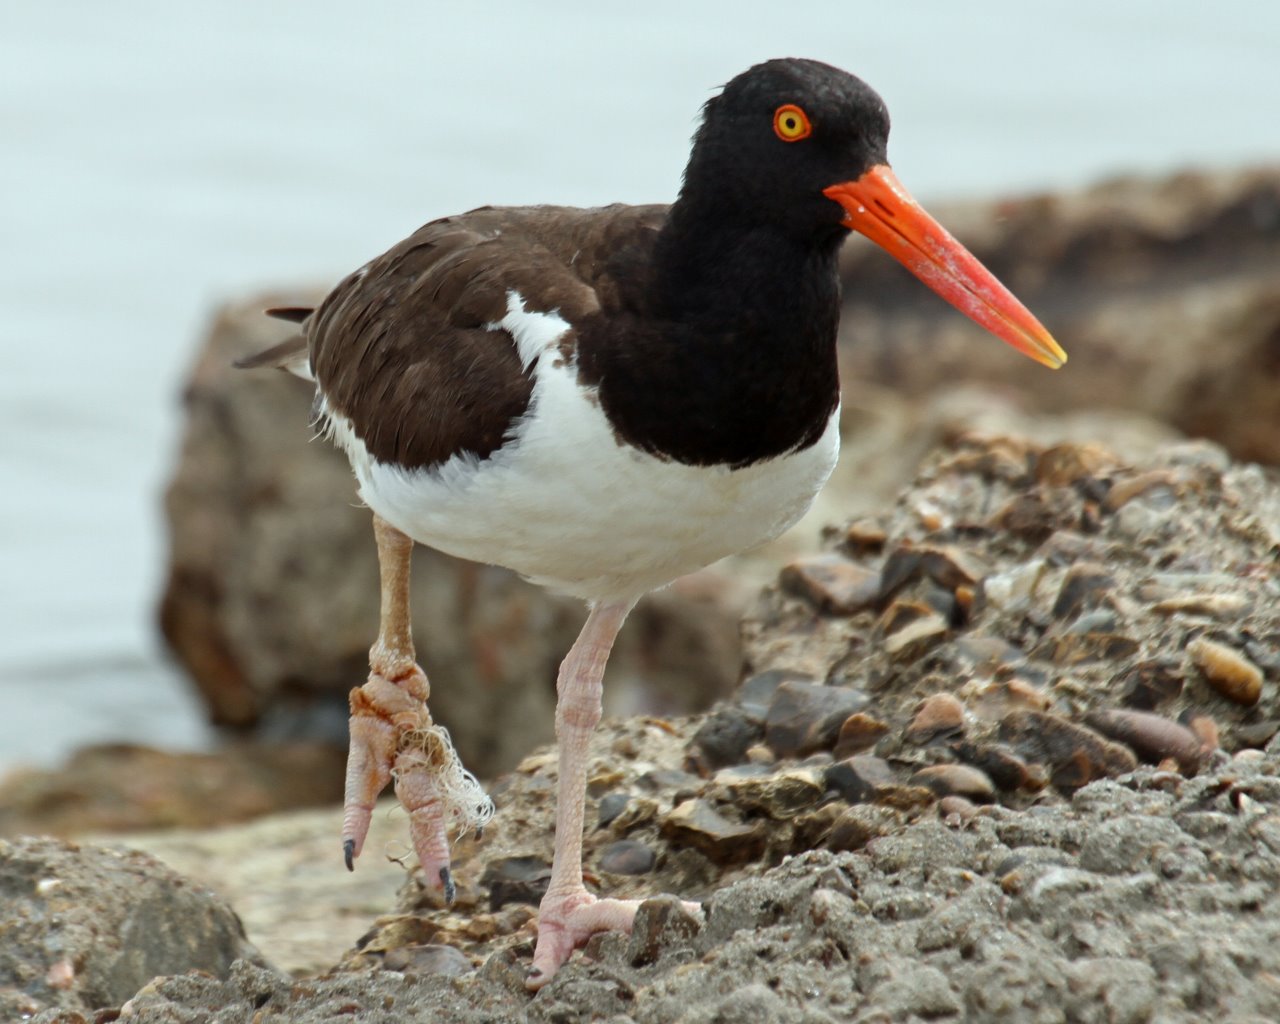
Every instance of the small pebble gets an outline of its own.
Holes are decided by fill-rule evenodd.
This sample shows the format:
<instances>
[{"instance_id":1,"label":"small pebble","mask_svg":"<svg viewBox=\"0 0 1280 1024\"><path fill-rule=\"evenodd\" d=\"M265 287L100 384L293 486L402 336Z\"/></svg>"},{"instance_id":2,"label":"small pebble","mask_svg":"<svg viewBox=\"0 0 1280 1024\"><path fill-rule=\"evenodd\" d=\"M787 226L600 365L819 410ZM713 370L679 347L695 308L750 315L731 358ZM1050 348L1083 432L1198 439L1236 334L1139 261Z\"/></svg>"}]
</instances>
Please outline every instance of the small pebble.
<instances>
[{"instance_id":1,"label":"small pebble","mask_svg":"<svg viewBox=\"0 0 1280 1024\"><path fill-rule=\"evenodd\" d=\"M1165 449L1166 458L1171 465L1207 470L1214 474L1225 472L1231 464L1231 456L1223 446L1203 438L1188 440L1170 443Z\"/></svg>"},{"instance_id":2,"label":"small pebble","mask_svg":"<svg viewBox=\"0 0 1280 1024\"><path fill-rule=\"evenodd\" d=\"M911 743L922 745L943 737L952 737L962 732L964 725L964 705L951 693L936 693L927 698L919 705L911 722L905 731L904 738Z\"/></svg>"},{"instance_id":3,"label":"small pebble","mask_svg":"<svg viewBox=\"0 0 1280 1024\"><path fill-rule=\"evenodd\" d=\"M1123 682L1122 698L1126 704L1140 710L1154 710L1159 704L1177 697L1181 694L1184 683L1184 670L1180 660L1166 657L1140 661L1122 676Z\"/></svg>"},{"instance_id":4,"label":"small pebble","mask_svg":"<svg viewBox=\"0 0 1280 1024\"><path fill-rule=\"evenodd\" d=\"M881 646L893 659L906 661L913 660L945 637L949 630L948 621L930 606L922 602L898 600L894 602L886 611L877 624L877 630L882 637Z\"/></svg>"},{"instance_id":5,"label":"small pebble","mask_svg":"<svg viewBox=\"0 0 1280 1024\"><path fill-rule=\"evenodd\" d=\"M1110 488L1104 501L1104 508L1109 512L1115 512L1134 499L1156 488L1166 488L1176 493L1176 489L1179 484L1179 477L1168 470L1152 470L1115 482Z\"/></svg>"},{"instance_id":6,"label":"small pebble","mask_svg":"<svg viewBox=\"0 0 1280 1024\"><path fill-rule=\"evenodd\" d=\"M1141 645L1137 639L1125 635L1091 630L1082 632L1072 631L1055 638L1049 638L1035 653L1041 656L1047 656L1058 665L1066 666L1098 661L1121 662L1134 656L1140 649Z\"/></svg>"},{"instance_id":7,"label":"small pebble","mask_svg":"<svg viewBox=\"0 0 1280 1024\"><path fill-rule=\"evenodd\" d=\"M1189 729L1175 722L1150 712L1108 709L1092 712L1086 716L1086 723L1107 737L1127 744L1147 763L1158 763L1172 757L1183 774L1192 775L1199 769L1202 758L1202 745L1200 739Z\"/></svg>"},{"instance_id":8,"label":"small pebble","mask_svg":"<svg viewBox=\"0 0 1280 1024\"><path fill-rule=\"evenodd\" d=\"M615 788L623 782L625 777L623 773L616 768L608 768L597 772L588 779L587 786L588 796L597 797L601 796Z\"/></svg>"},{"instance_id":9,"label":"small pebble","mask_svg":"<svg viewBox=\"0 0 1280 1024\"><path fill-rule=\"evenodd\" d=\"M820 928L831 920L841 920L848 909L851 901L848 894L828 888L819 887L814 890L809 902L809 918L812 924Z\"/></svg>"},{"instance_id":10,"label":"small pebble","mask_svg":"<svg viewBox=\"0 0 1280 1024\"><path fill-rule=\"evenodd\" d=\"M1198 638L1187 644L1186 649L1193 662L1200 668L1206 680L1219 694L1240 705L1251 706L1257 703L1261 696L1262 674L1259 668L1245 657L1226 645L1203 638Z\"/></svg>"},{"instance_id":11,"label":"small pebble","mask_svg":"<svg viewBox=\"0 0 1280 1024\"><path fill-rule=\"evenodd\" d=\"M1280 732L1280 720L1272 719L1267 719L1256 723L1246 723L1235 726L1232 731L1234 738L1241 744L1247 747L1266 748ZM1195 731L1195 727L1188 723L1188 727Z\"/></svg>"},{"instance_id":12,"label":"small pebble","mask_svg":"<svg viewBox=\"0 0 1280 1024\"><path fill-rule=\"evenodd\" d=\"M831 615L851 615L874 604L880 589L880 574L857 564L839 555L827 553L796 559L781 570L779 580L783 589L810 602L822 612Z\"/></svg>"},{"instance_id":13,"label":"small pebble","mask_svg":"<svg viewBox=\"0 0 1280 1024\"><path fill-rule=\"evenodd\" d=\"M1265 673L1275 676L1280 676L1280 633L1274 633L1269 636L1251 636L1246 638L1244 645L1244 654ZM1271 589L1276 596L1280 598L1280 573Z\"/></svg>"},{"instance_id":14,"label":"small pebble","mask_svg":"<svg viewBox=\"0 0 1280 1024\"><path fill-rule=\"evenodd\" d=\"M817 681L810 675L786 669L771 669L753 675L744 681L738 692L738 703L743 712L751 718L762 721L766 714L779 686L786 682L816 683Z\"/></svg>"},{"instance_id":15,"label":"small pebble","mask_svg":"<svg viewBox=\"0 0 1280 1024\"><path fill-rule=\"evenodd\" d=\"M923 545L916 549L920 559L920 569L932 580L947 590L954 591L964 586L974 587L989 571L989 567L977 556L971 552L955 546Z\"/></svg>"},{"instance_id":16,"label":"small pebble","mask_svg":"<svg viewBox=\"0 0 1280 1024\"><path fill-rule=\"evenodd\" d=\"M835 822L847 806L838 800L831 800L806 813L799 816L793 820L794 829L791 852L809 851L824 846Z\"/></svg>"},{"instance_id":17,"label":"small pebble","mask_svg":"<svg viewBox=\"0 0 1280 1024\"><path fill-rule=\"evenodd\" d=\"M941 764L927 767L915 772L909 780L911 785L927 787L940 796L961 796L976 802L991 802L996 791L990 779L980 770L964 764Z\"/></svg>"},{"instance_id":18,"label":"small pebble","mask_svg":"<svg viewBox=\"0 0 1280 1024\"><path fill-rule=\"evenodd\" d=\"M1185 713L1179 718L1185 726L1196 738L1199 742L1202 755L1210 753L1220 748L1220 738L1219 731L1216 721L1210 716L1201 712ZM1238 730L1236 737L1244 742ZM1264 740L1256 746L1266 745Z\"/></svg>"},{"instance_id":19,"label":"small pebble","mask_svg":"<svg viewBox=\"0 0 1280 1024\"><path fill-rule=\"evenodd\" d=\"M521 903L537 906L546 892L551 874L550 865L539 857L531 856L514 856L488 862L479 882L490 890L489 909L494 913L507 905Z\"/></svg>"},{"instance_id":20,"label":"small pebble","mask_svg":"<svg viewBox=\"0 0 1280 1024\"><path fill-rule=\"evenodd\" d=\"M722 865L745 863L757 858L763 850L767 836L763 821L748 825L731 821L703 799L690 799L679 804L662 819L659 827L662 835L675 843L691 846L704 854L715 863Z\"/></svg>"},{"instance_id":21,"label":"small pebble","mask_svg":"<svg viewBox=\"0 0 1280 1024\"><path fill-rule=\"evenodd\" d=\"M1070 618L1087 608L1096 607L1115 586L1114 577L1103 566L1091 563L1081 563L1071 567L1065 576L1051 612L1058 619Z\"/></svg>"},{"instance_id":22,"label":"small pebble","mask_svg":"<svg viewBox=\"0 0 1280 1024\"><path fill-rule=\"evenodd\" d=\"M618 792L608 794L600 799L598 807L598 827L605 827L612 823L622 812L627 806L631 796L625 793Z\"/></svg>"},{"instance_id":23,"label":"small pebble","mask_svg":"<svg viewBox=\"0 0 1280 1024\"><path fill-rule=\"evenodd\" d=\"M1046 562L1042 559L1034 559L1001 573L991 574L981 581L982 594L988 603L1001 610L1019 610L1029 606L1037 585L1045 570Z\"/></svg>"},{"instance_id":24,"label":"small pebble","mask_svg":"<svg viewBox=\"0 0 1280 1024\"><path fill-rule=\"evenodd\" d=\"M765 719L765 742L778 757L799 757L818 750L833 748L841 726L848 716L864 709L871 699L864 692L846 687L786 681L777 688Z\"/></svg>"},{"instance_id":25,"label":"small pebble","mask_svg":"<svg viewBox=\"0 0 1280 1024\"><path fill-rule=\"evenodd\" d=\"M887 534L884 528L873 520L866 519L852 521L846 528L845 535L845 544L855 553L875 553L879 551L887 540Z\"/></svg>"},{"instance_id":26,"label":"small pebble","mask_svg":"<svg viewBox=\"0 0 1280 1024\"><path fill-rule=\"evenodd\" d=\"M887 723L864 712L859 712L849 716L841 726L833 753L835 759L842 760L855 754L859 754L871 749L890 729Z\"/></svg>"},{"instance_id":27,"label":"small pebble","mask_svg":"<svg viewBox=\"0 0 1280 1024\"><path fill-rule=\"evenodd\" d=\"M989 526L1034 544L1042 543L1057 530L1067 526L1075 517L1070 514L1068 503L1059 492L1049 491L1048 496L1039 492L1021 493L1014 496L991 517Z\"/></svg>"},{"instance_id":28,"label":"small pebble","mask_svg":"<svg viewBox=\"0 0 1280 1024\"><path fill-rule=\"evenodd\" d=\"M1239 788L1233 788L1228 795L1231 805L1242 815L1261 813L1265 809L1246 790Z\"/></svg>"},{"instance_id":29,"label":"small pebble","mask_svg":"<svg viewBox=\"0 0 1280 1024\"><path fill-rule=\"evenodd\" d=\"M1042 691L1024 680L1015 677L1003 682L997 682L984 686L973 694L968 707L978 717L987 721L998 721L1015 710L1046 710L1052 703L1051 698Z\"/></svg>"},{"instance_id":30,"label":"small pebble","mask_svg":"<svg viewBox=\"0 0 1280 1024\"><path fill-rule=\"evenodd\" d=\"M1001 638L992 636L961 636L956 639L953 645L954 650L976 666L991 667L1010 665L1021 661L1026 657L1020 649Z\"/></svg>"},{"instance_id":31,"label":"small pebble","mask_svg":"<svg viewBox=\"0 0 1280 1024\"><path fill-rule=\"evenodd\" d=\"M644 827L656 821L662 807L656 799L646 796L633 796L609 825L616 834L628 834L636 829Z\"/></svg>"},{"instance_id":32,"label":"small pebble","mask_svg":"<svg viewBox=\"0 0 1280 1024\"><path fill-rule=\"evenodd\" d=\"M963 823L973 819L977 815L978 806L965 797L957 795L946 795L939 802L939 813L947 822Z\"/></svg>"},{"instance_id":33,"label":"small pebble","mask_svg":"<svg viewBox=\"0 0 1280 1024\"><path fill-rule=\"evenodd\" d=\"M825 845L833 852L856 851L863 849L867 843L878 837L890 834L900 828L903 820L902 813L892 808L873 804L856 804L846 809L835 822Z\"/></svg>"},{"instance_id":34,"label":"small pebble","mask_svg":"<svg viewBox=\"0 0 1280 1024\"><path fill-rule=\"evenodd\" d=\"M880 572L880 590L876 600L882 604L889 601L908 584L918 580L929 580L948 592L954 592L963 587L974 587L989 571L987 565L974 554L958 547L939 545L913 545L905 541L889 554Z\"/></svg>"},{"instance_id":35,"label":"small pebble","mask_svg":"<svg viewBox=\"0 0 1280 1024\"><path fill-rule=\"evenodd\" d=\"M777 759L772 750L763 744L757 744L749 748L747 752L747 764L754 765L769 766L775 764Z\"/></svg>"},{"instance_id":36,"label":"small pebble","mask_svg":"<svg viewBox=\"0 0 1280 1024\"><path fill-rule=\"evenodd\" d=\"M771 764L762 764L747 763L740 765L730 766L719 771L713 777L713 783L728 789L746 779L766 779L772 777L773 769Z\"/></svg>"},{"instance_id":37,"label":"small pebble","mask_svg":"<svg viewBox=\"0 0 1280 1024\"><path fill-rule=\"evenodd\" d=\"M697 791L702 784L698 776L677 768L659 768L642 773L637 780L640 786L652 793L667 790L688 790Z\"/></svg>"},{"instance_id":38,"label":"small pebble","mask_svg":"<svg viewBox=\"0 0 1280 1024\"><path fill-rule=\"evenodd\" d=\"M888 762L880 758L869 755L856 755L831 765L825 772L824 780L827 789L836 792L845 802L856 803L873 800L880 789L894 784L895 776Z\"/></svg>"},{"instance_id":39,"label":"small pebble","mask_svg":"<svg viewBox=\"0 0 1280 1024\"><path fill-rule=\"evenodd\" d=\"M1025 788L1034 789L1042 787L1033 785L1032 774L1028 765L1012 752L997 745L987 744L977 744L961 741L952 748L963 761L983 771L1000 790L1013 791Z\"/></svg>"},{"instance_id":40,"label":"small pebble","mask_svg":"<svg viewBox=\"0 0 1280 1024\"><path fill-rule=\"evenodd\" d=\"M922 602L941 617L949 624L958 623L964 620L961 607L955 592L940 586L931 581L927 581L920 586L918 593Z\"/></svg>"},{"instance_id":41,"label":"small pebble","mask_svg":"<svg viewBox=\"0 0 1280 1024\"><path fill-rule=\"evenodd\" d=\"M633 840L621 840L610 844L601 851L598 863L599 870L606 873L626 875L642 875L652 870L656 862L656 854L650 847L641 842Z\"/></svg>"},{"instance_id":42,"label":"small pebble","mask_svg":"<svg viewBox=\"0 0 1280 1024\"><path fill-rule=\"evenodd\" d=\"M1119 620L1114 610L1110 608L1097 608L1085 612L1074 622L1065 629L1064 633L1082 635L1111 633L1116 630Z\"/></svg>"},{"instance_id":43,"label":"small pebble","mask_svg":"<svg viewBox=\"0 0 1280 1024\"><path fill-rule=\"evenodd\" d=\"M741 763L746 760L746 751L763 737L763 730L758 720L751 717L741 707L725 707L712 712L694 734L690 743L690 758L692 763L701 773L706 774L726 766Z\"/></svg>"},{"instance_id":44,"label":"small pebble","mask_svg":"<svg viewBox=\"0 0 1280 1024\"><path fill-rule=\"evenodd\" d=\"M974 433L965 435L955 441L956 452L943 463L941 470L959 474L974 474L1015 484L1024 484L1029 480L1037 453L1035 446L1024 438L1007 435L995 435L985 436Z\"/></svg>"},{"instance_id":45,"label":"small pebble","mask_svg":"<svg viewBox=\"0 0 1280 1024\"><path fill-rule=\"evenodd\" d=\"M895 784L881 787L875 793L875 802L880 805L915 814L935 804L939 795L928 786L907 784Z\"/></svg>"},{"instance_id":46,"label":"small pebble","mask_svg":"<svg viewBox=\"0 0 1280 1024\"><path fill-rule=\"evenodd\" d=\"M1061 529L1053 533L1039 548L1038 555L1044 559L1047 565L1055 567L1067 567L1082 561L1097 560L1098 553L1095 546L1089 539L1073 529Z\"/></svg>"},{"instance_id":47,"label":"small pebble","mask_svg":"<svg viewBox=\"0 0 1280 1024\"><path fill-rule=\"evenodd\" d=\"M75 969L71 963L64 958L53 963L47 970L45 980L47 985L56 990L65 990L71 988L76 979Z\"/></svg>"},{"instance_id":48,"label":"small pebble","mask_svg":"<svg viewBox=\"0 0 1280 1024\"><path fill-rule=\"evenodd\" d=\"M824 768L800 766L787 771L760 776L742 775L735 779L726 777L728 772L717 776L717 782L723 781L725 790L735 805L752 811L760 811L775 820L786 820L817 804L826 792Z\"/></svg>"},{"instance_id":49,"label":"small pebble","mask_svg":"<svg viewBox=\"0 0 1280 1024\"><path fill-rule=\"evenodd\" d=\"M920 576L921 566L921 554L917 549L909 544L901 544L888 554L880 572L880 590L876 600L881 603L888 602L906 585Z\"/></svg>"},{"instance_id":50,"label":"small pebble","mask_svg":"<svg viewBox=\"0 0 1280 1024\"><path fill-rule=\"evenodd\" d=\"M1050 766L1053 785L1073 791L1096 779L1124 774L1137 767L1137 758L1128 747L1108 740L1092 730L1054 714L1032 711L1013 711L1000 723L998 735L1028 761L1040 761Z\"/></svg>"},{"instance_id":51,"label":"small pebble","mask_svg":"<svg viewBox=\"0 0 1280 1024\"><path fill-rule=\"evenodd\" d=\"M878 621L877 628L880 633L887 635L894 633L915 622L935 615L939 612L934 606L923 600L901 598L892 601Z\"/></svg>"},{"instance_id":52,"label":"small pebble","mask_svg":"<svg viewBox=\"0 0 1280 1024\"><path fill-rule=\"evenodd\" d=\"M1116 455L1108 449L1097 443L1087 442L1083 443L1062 443L1045 449L1038 457L1035 464L1035 478L1038 483L1054 487L1064 487L1105 474L1113 470L1117 463Z\"/></svg>"},{"instance_id":53,"label":"small pebble","mask_svg":"<svg viewBox=\"0 0 1280 1024\"><path fill-rule=\"evenodd\" d=\"M627 948L627 960L635 967L656 963L665 953L690 946L702 928L701 914L674 896L664 895L645 900L636 911Z\"/></svg>"},{"instance_id":54,"label":"small pebble","mask_svg":"<svg viewBox=\"0 0 1280 1024\"><path fill-rule=\"evenodd\" d=\"M1154 611L1164 614L1184 614L1204 616L1225 619L1232 619L1238 616L1248 608L1248 600L1238 595L1226 594L1201 593L1177 596L1162 600L1152 606Z\"/></svg>"},{"instance_id":55,"label":"small pebble","mask_svg":"<svg viewBox=\"0 0 1280 1024\"><path fill-rule=\"evenodd\" d=\"M455 947L442 944L427 944L399 948L388 951L383 958L383 966L390 970L453 977L469 973L475 968L469 958Z\"/></svg>"},{"instance_id":56,"label":"small pebble","mask_svg":"<svg viewBox=\"0 0 1280 1024\"><path fill-rule=\"evenodd\" d=\"M1139 547L1159 543L1162 537L1172 528L1173 524L1167 511L1154 508L1144 502L1132 502L1121 508L1112 520L1113 525L1111 531L1113 535Z\"/></svg>"}]
</instances>

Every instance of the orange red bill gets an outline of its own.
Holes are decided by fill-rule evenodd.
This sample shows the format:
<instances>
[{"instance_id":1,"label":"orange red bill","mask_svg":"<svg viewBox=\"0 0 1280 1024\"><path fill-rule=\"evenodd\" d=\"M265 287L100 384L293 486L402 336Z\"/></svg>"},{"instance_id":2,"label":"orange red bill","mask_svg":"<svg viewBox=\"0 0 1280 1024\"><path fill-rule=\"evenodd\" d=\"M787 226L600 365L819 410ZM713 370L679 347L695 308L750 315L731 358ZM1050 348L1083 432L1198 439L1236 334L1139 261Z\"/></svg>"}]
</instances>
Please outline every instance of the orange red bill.
<instances>
[{"instance_id":1,"label":"orange red bill","mask_svg":"<svg viewBox=\"0 0 1280 1024\"><path fill-rule=\"evenodd\" d=\"M1023 354L1056 370L1067 361L1067 354L1023 304L916 202L887 165L876 165L855 180L825 188L824 195L840 204L845 211L844 226L863 234L893 256L924 283L960 311Z\"/></svg>"}]
</instances>

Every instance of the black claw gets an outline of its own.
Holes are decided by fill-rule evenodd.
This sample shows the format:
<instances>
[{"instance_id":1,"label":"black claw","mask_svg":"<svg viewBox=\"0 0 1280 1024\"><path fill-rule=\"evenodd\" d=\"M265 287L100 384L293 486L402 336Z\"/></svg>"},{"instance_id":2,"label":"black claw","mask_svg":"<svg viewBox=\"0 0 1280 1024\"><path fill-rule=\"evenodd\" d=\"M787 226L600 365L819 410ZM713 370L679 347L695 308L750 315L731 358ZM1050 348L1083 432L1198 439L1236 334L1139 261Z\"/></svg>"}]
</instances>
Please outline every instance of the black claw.
<instances>
[{"instance_id":1,"label":"black claw","mask_svg":"<svg viewBox=\"0 0 1280 1024\"><path fill-rule=\"evenodd\" d=\"M439 868L439 875L443 888L443 896L446 906L451 906L455 900L456 894L456 888L449 866Z\"/></svg>"},{"instance_id":2,"label":"black claw","mask_svg":"<svg viewBox=\"0 0 1280 1024\"><path fill-rule=\"evenodd\" d=\"M343 848L344 860L348 871L354 871L355 841L352 839L348 839L343 842Z\"/></svg>"},{"instance_id":3,"label":"black claw","mask_svg":"<svg viewBox=\"0 0 1280 1024\"><path fill-rule=\"evenodd\" d=\"M483 826L480 826L475 829L475 840L478 842L483 839Z\"/></svg>"}]
</instances>

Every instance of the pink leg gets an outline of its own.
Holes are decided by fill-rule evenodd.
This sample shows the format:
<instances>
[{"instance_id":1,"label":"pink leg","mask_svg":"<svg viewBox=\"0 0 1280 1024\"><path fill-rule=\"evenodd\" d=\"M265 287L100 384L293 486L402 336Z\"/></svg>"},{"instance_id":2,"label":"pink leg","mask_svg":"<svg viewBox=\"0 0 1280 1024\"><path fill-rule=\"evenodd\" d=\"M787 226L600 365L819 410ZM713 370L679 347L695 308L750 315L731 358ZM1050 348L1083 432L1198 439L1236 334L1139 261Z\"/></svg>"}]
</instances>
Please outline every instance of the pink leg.
<instances>
[{"instance_id":1,"label":"pink leg","mask_svg":"<svg viewBox=\"0 0 1280 1024\"><path fill-rule=\"evenodd\" d=\"M632 606L632 602L594 605L584 627L560 669L557 685L556 729L559 752L559 771L553 863L549 888L540 904L537 942L532 967L525 984L534 991L547 983L568 957L594 933L604 931L630 931L639 901L596 898L585 889L582 870L582 841L589 739L602 714L602 677L614 640Z\"/></svg>"},{"instance_id":2,"label":"pink leg","mask_svg":"<svg viewBox=\"0 0 1280 1024\"><path fill-rule=\"evenodd\" d=\"M370 678L362 687L351 690L350 744L345 787L343 838L344 857L349 870L362 850L376 797L394 776L398 798L409 813L411 837L429 885L441 891L447 903L453 900L454 886L450 871L448 828L451 823L463 828L480 826L492 813L492 806L472 776L462 768L444 730L434 723L426 706L430 688L425 675L416 663L409 618L409 573L413 541L375 515L374 526L378 547L381 578L381 619L379 636L370 652Z\"/></svg>"}]
</instances>

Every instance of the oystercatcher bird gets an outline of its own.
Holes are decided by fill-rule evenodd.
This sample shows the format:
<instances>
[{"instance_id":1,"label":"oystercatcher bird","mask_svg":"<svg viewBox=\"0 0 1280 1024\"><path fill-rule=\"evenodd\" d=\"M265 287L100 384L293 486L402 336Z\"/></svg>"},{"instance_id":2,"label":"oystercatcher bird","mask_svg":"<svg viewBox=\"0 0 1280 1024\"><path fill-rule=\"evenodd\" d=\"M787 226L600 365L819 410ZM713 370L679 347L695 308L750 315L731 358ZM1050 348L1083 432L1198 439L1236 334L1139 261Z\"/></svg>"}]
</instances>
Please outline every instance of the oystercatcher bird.
<instances>
[{"instance_id":1,"label":"oystercatcher bird","mask_svg":"<svg viewBox=\"0 0 1280 1024\"><path fill-rule=\"evenodd\" d=\"M669 206L483 208L431 222L342 281L318 308L269 311L302 324L302 334L241 365L280 365L316 382L318 418L351 461L360 495L371 509L381 568L382 617L367 683L351 692L350 746L342 839L348 868L360 853L375 798L390 780L409 814L412 839L427 879L452 899L448 832L482 825L493 808L427 709L428 682L415 660L409 613L409 560L415 540L466 559L506 566L541 585L584 599L590 614L559 672L556 718L559 771L553 866L528 985L537 989L595 931L630 928L636 904L589 894L583 883L581 852L588 739L601 714L601 681L612 643L636 600L673 579L775 537L802 517L835 466L839 444L836 339L841 302L836 254L851 230L868 236L939 294L1014 348L1053 368L1067 357L1036 319L911 198L887 165L888 112L878 94L851 74L812 60L780 59L752 66L706 104L677 201Z\"/></svg>"}]
</instances>

